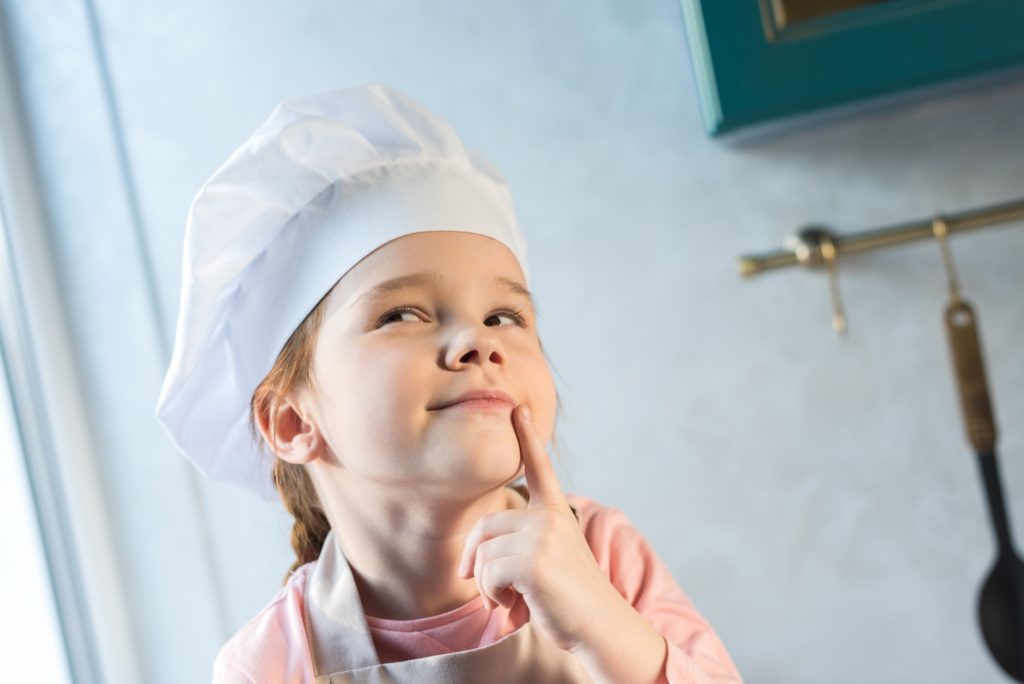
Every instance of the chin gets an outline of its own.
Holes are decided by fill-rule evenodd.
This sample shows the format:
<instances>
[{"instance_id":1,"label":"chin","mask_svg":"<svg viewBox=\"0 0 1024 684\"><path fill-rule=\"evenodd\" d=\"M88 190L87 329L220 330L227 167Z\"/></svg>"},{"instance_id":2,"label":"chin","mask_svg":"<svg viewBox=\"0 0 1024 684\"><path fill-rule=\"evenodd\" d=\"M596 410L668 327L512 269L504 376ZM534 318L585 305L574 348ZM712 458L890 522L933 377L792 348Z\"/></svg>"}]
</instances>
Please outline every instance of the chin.
<instances>
[{"instance_id":1,"label":"chin","mask_svg":"<svg viewBox=\"0 0 1024 684\"><path fill-rule=\"evenodd\" d=\"M424 457L434 460L435 464L448 464L441 467L458 479L500 484L515 477L522 464L518 445L497 444L492 440L470 440L455 446L449 445L445 448L436 450L433 456L429 454Z\"/></svg>"}]
</instances>

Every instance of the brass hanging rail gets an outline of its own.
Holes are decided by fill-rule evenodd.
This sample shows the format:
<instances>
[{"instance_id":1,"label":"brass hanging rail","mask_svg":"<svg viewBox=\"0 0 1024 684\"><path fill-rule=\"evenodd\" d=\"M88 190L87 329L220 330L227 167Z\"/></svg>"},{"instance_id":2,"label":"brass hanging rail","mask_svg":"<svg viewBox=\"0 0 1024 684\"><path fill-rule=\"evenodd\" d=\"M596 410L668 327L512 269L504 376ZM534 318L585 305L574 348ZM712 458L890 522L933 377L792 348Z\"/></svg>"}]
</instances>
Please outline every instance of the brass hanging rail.
<instances>
[{"instance_id":1,"label":"brass hanging rail","mask_svg":"<svg viewBox=\"0 0 1024 684\"><path fill-rule=\"evenodd\" d=\"M844 235L835 235L822 226L808 226L786 240L784 249L760 254L741 256L738 260L738 270L742 276L748 277L770 270L799 265L812 268L832 263L840 258L853 254L877 250L915 241L934 239L934 217L906 223ZM961 233L992 225L1024 220L1024 199L942 216L950 235Z\"/></svg>"}]
</instances>

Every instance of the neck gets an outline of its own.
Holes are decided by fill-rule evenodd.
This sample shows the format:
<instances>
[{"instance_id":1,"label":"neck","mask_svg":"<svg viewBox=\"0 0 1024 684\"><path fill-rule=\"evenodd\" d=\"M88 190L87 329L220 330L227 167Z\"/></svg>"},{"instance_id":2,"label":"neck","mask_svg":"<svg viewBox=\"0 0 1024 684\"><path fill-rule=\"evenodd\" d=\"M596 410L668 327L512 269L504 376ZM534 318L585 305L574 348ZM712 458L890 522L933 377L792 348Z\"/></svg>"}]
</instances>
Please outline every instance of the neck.
<instances>
[{"instance_id":1,"label":"neck","mask_svg":"<svg viewBox=\"0 0 1024 684\"><path fill-rule=\"evenodd\" d=\"M507 487L499 487L471 500L457 501L447 497L415 498L404 492L367 490L364 486L361 491L342 494L324 502L327 516L349 564L366 614L384 619L410 619L440 614L457 608L479 595L475 579L458 577L458 571L466 538L480 517L492 512L523 507L527 504L518 493Z\"/></svg>"}]
</instances>

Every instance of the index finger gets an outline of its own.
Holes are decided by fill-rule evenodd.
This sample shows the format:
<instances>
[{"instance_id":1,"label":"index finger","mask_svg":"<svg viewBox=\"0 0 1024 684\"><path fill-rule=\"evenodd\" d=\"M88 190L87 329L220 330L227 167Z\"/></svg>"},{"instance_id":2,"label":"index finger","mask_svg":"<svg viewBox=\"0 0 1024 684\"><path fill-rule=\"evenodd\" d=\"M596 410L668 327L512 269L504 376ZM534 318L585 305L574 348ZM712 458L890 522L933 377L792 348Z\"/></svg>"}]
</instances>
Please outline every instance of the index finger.
<instances>
[{"instance_id":1,"label":"index finger","mask_svg":"<svg viewBox=\"0 0 1024 684\"><path fill-rule=\"evenodd\" d=\"M527 486L530 492L529 507L541 505L560 504L566 503L555 469L536 430L526 404L521 404L514 412L514 421L525 471Z\"/></svg>"}]
</instances>

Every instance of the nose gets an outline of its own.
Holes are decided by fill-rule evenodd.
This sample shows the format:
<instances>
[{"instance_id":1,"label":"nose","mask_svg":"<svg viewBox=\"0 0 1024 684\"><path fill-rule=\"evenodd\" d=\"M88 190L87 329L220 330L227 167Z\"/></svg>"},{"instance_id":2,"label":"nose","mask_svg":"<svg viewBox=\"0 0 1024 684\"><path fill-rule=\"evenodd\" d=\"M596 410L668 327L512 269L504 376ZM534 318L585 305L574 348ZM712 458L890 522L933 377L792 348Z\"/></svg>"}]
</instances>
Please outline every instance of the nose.
<instances>
[{"instance_id":1,"label":"nose","mask_svg":"<svg viewBox=\"0 0 1024 684\"><path fill-rule=\"evenodd\" d=\"M445 363L448 368L455 369L470 364L486 365L489 363L504 364L506 360L501 341L492 328L478 325L465 327L456 334L445 354Z\"/></svg>"}]
</instances>

